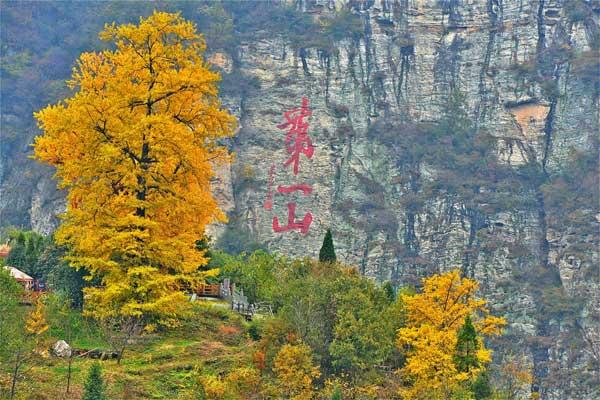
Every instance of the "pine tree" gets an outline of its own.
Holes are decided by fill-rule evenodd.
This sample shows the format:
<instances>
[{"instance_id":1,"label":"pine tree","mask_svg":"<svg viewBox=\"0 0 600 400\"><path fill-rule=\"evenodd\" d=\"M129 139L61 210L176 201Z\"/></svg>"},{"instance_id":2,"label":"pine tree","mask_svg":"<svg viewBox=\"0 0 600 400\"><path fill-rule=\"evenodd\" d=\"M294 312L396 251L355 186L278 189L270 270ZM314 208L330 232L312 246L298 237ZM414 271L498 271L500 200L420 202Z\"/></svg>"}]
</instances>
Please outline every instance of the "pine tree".
<instances>
[{"instance_id":1,"label":"pine tree","mask_svg":"<svg viewBox=\"0 0 600 400\"><path fill-rule=\"evenodd\" d=\"M83 289L88 286L92 286L99 281L97 277L95 281L90 282L85 279L86 273L84 269L77 270L70 267L68 263L63 261L64 249L52 244L43 253L38 263L41 269L48 271L47 276L47 282L50 289L55 292L61 292L68 296L73 307L79 309L83 308Z\"/></svg>"},{"instance_id":2,"label":"pine tree","mask_svg":"<svg viewBox=\"0 0 600 400\"><path fill-rule=\"evenodd\" d=\"M31 276L35 279L40 279L41 277L36 268L35 269L39 255L39 251L41 244L37 237L34 235L29 235L26 239L23 270L25 272Z\"/></svg>"},{"instance_id":3,"label":"pine tree","mask_svg":"<svg viewBox=\"0 0 600 400\"><path fill-rule=\"evenodd\" d=\"M490 383L489 375L487 371L483 371L483 372L479 374L475 381L471 385L471 390L476 400L482 400L490 398L493 393Z\"/></svg>"},{"instance_id":4,"label":"pine tree","mask_svg":"<svg viewBox=\"0 0 600 400\"><path fill-rule=\"evenodd\" d=\"M105 400L106 398L104 392L104 385L101 373L101 369L99 364L95 363L90 367L87 379L85 385L85 389L84 393L83 400Z\"/></svg>"},{"instance_id":5,"label":"pine tree","mask_svg":"<svg viewBox=\"0 0 600 400\"><path fill-rule=\"evenodd\" d=\"M25 235L20 231L16 238L11 242L11 248L6 261L6 265L11 266L15 268L22 269L25 264L26 254L26 240Z\"/></svg>"},{"instance_id":6,"label":"pine tree","mask_svg":"<svg viewBox=\"0 0 600 400\"><path fill-rule=\"evenodd\" d=\"M396 299L396 294L393 286L391 282L387 281L383 284L382 288L386 295L386 296L390 302L394 302Z\"/></svg>"},{"instance_id":7,"label":"pine tree","mask_svg":"<svg viewBox=\"0 0 600 400\"><path fill-rule=\"evenodd\" d=\"M330 229L328 229L324 238L323 244L320 250L319 257L319 262L336 262L336 256L332 236Z\"/></svg>"},{"instance_id":8,"label":"pine tree","mask_svg":"<svg viewBox=\"0 0 600 400\"><path fill-rule=\"evenodd\" d=\"M478 337L475 328L469 315L467 315L464 324L460 329L457 336L457 341L454 358L454 362L459 372L469 372L470 370L479 366L477 355L477 351L479 348Z\"/></svg>"}]
</instances>

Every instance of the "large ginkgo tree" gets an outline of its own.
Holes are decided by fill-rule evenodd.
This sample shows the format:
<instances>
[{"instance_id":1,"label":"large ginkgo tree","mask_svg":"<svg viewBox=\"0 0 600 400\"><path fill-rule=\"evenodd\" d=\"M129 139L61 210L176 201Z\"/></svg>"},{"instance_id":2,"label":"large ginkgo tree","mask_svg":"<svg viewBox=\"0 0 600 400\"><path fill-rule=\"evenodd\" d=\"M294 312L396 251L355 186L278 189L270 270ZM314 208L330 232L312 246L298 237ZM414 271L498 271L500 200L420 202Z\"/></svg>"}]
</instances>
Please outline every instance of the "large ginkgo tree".
<instances>
[{"instance_id":1,"label":"large ginkgo tree","mask_svg":"<svg viewBox=\"0 0 600 400\"><path fill-rule=\"evenodd\" d=\"M67 191L67 207L56 235L57 241L69 249L69 261L75 268L85 268L98 284L85 290L85 311L100 320L116 318L127 322L128 330L140 327L150 329L160 324L171 325L186 308L187 301L184 291L202 281L204 274L198 268L208 262L203 252L197 250L195 242L204 237L207 224L224 218L209 188L215 162L229 162L229 154L217 139L233 135L235 120L221 105L218 98L219 73L211 70L203 58L206 45L193 24L175 14L156 12L147 18L140 18L139 24L107 25L99 38L114 43L113 49L81 54L69 83L73 96L34 114L43 132L34 142L35 158L55 167L59 186Z\"/></svg>"}]
</instances>

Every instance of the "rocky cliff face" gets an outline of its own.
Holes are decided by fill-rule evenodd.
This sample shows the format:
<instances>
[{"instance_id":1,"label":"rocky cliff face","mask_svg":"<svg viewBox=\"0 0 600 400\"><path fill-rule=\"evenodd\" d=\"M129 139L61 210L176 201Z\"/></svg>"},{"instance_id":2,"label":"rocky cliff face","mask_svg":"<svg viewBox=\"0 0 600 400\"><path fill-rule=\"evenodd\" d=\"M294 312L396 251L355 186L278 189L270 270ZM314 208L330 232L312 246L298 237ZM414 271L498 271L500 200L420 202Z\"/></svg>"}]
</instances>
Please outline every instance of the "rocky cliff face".
<instances>
[{"instance_id":1,"label":"rocky cliff face","mask_svg":"<svg viewBox=\"0 0 600 400\"><path fill-rule=\"evenodd\" d=\"M414 284L425 274L457 267L479 280L496 313L507 315L509 325L501 353L523 354L535 371L533 388L549 399L593 399L600 377L600 291L598 241L599 216L597 191L589 186L598 183L595 163L584 178L572 157L575 151L596 159L599 115L597 69L600 4L594 1L504 0L373 0L329 1L307 0L294 3L297 12L325 22L344 12L360 21L360 35L342 38L326 49L312 43L299 44L281 33L242 43L234 50L213 50L210 59L226 76L254 83L228 91L223 103L239 117L240 128L231 145L237 159L230 169L221 170L215 190L230 218L229 228L217 227L212 235L219 236L226 230L247 233L234 239L257 242L271 250L297 256L317 256L326 228L332 228L338 258L377 280L390 280L397 285ZM487 165L474 167L473 154L452 155L458 145L427 133L451 112L466 113L471 121L466 138L477 147L484 134L493 153ZM31 226L42 231L50 230L60 203L44 177L31 194ZM292 133L283 113L294 110L291 119L302 114L314 151L310 151L301 127ZM297 142L298 171L295 175L285 139L288 133L291 147ZM445 164L444 146L463 168L458 175ZM460 108L448 109L448 101L457 92L462 93ZM17 206L2 199L2 208ZM436 159L427 154L435 148Z\"/></svg>"},{"instance_id":2,"label":"rocky cliff face","mask_svg":"<svg viewBox=\"0 0 600 400\"><path fill-rule=\"evenodd\" d=\"M590 381L598 378L598 310L600 306L597 243L598 224L591 209L582 225L550 224L541 184L533 184L510 194L516 201L493 211L479 209L452 196L424 194L410 177L426 182L441 171L420 162L416 173L409 171L410 155L379 136L405 135L411 124L438 122L449 94L457 89L465 94L465 107L477 130L494 135L497 159L516 170L527 164L547 178L560 173L573 149L595 152L594 138L598 131L598 91L577 74L573 62L553 55L562 48L580 54L598 49L598 8L586 3L588 14L573 18L575 2L542 1L407 1L303 2L298 8L319 18L346 8L359 15L366 27L364 38L340 40L333 52L315 48L292 48L285 38L275 37L242 46L236 63L231 55L219 54L220 64L257 79L260 85L241 97L227 98L227 105L238 114L241 127L234 146L238 158L233 168L233 201L227 205L233 220L272 250L299 256L316 256L326 229L332 227L338 257L376 279L402 284L434 271L460 267L481 282L496 311L507 314L511 323L508 332L526 352L535 370L535 382L545 398L592 398ZM301 106L302 97L307 97L311 111L308 132L315 149L311 158L301 152L298 176L285 163L290 157L285 145L284 112ZM313 220L306 235L298 228L284 232L274 232L273 219L288 221L287 203L294 202L297 223L309 212ZM572 305L580 299L572 323L564 323L563 314L549 313L548 295ZM312 186L312 193L281 194L274 190L278 185L305 184ZM518 69L537 64L534 78L520 75ZM417 195L424 199L418 207L408 207L407 198ZM569 341L578 341L578 349L572 352L567 349ZM265 207L270 191L274 192L272 209ZM563 375L568 368L578 369L570 376Z\"/></svg>"}]
</instances>

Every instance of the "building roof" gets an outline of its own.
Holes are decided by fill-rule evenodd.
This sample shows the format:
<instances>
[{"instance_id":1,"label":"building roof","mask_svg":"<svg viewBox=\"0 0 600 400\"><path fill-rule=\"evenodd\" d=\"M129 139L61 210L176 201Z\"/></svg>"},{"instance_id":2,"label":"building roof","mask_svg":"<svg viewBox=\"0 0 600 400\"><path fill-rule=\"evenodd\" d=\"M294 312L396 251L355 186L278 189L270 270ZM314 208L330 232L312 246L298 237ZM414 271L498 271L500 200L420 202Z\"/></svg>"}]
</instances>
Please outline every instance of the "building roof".
<instances>
[{"instance_id":1,"label":"building roof","mask_svg":"<svg viewBox=\"0 0 600 400\"><path fill-rule=\"evenodd\" d=\"M0 245L0 258L6 258L8 255L10 251L10 246L7 244L4 244Z\"/></svg>"},{"instance_id":2,"label":"building roof","mask_svg":"<svg viewBox=\"0 0 600 400\"><path fill-rule=\"evenodd\" d=\"M32 277L21 271L16 268L9 266L5 266L4 268L8 270L11 276L12 276L18 281L31 281L35 280Z\"/></svg>"}]
</instances>

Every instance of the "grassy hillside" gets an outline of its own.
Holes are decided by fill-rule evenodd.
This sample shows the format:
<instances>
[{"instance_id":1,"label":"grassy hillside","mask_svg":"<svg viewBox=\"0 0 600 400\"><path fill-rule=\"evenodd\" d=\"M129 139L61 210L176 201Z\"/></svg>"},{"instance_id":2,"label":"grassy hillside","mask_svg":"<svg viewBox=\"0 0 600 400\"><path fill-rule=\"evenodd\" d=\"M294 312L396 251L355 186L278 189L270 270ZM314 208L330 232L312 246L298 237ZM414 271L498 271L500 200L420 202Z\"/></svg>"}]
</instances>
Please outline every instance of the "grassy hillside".
<instances>
[{"instance_id":1,"label":"grassy hillside","mask_svg":"<svg viewBox=\"0 0 600 400\"><path fill-rule=\"evenodd\" d=\"M48 329L32 334L27 327L24 336L31 346L23 345L3 355L6 364L1 365L0 380L1 394L9 393L15 352L23 351L28 357L20 369L16 399L82 399L88 371L97 362L101 365L108 399L151 399L256 400L261 399L328 400L338 398L349 400L402 399L449 399L449 391L439 392L440 387L451 388L452 399L478 399L511 400L528 398L520 392L530 381L527 368L520 364L506 373L501 367L508 365L502 353L497 361L492 361L487 346L495 347L493 337L499 333L505 320L489 315L482 300L474 299L477 282L461 277L457 271L428 278L419 292L405 287L397 295L389 285L379 287L350 268L334 263L321 263L310 260L291 260L259 252L249 256L231 257L221 272L243 285L250 300L273 305L274 315L256 315L250 323L231 309L228 302L204 300L192 303L190 313L181 318L178 326L143 334L128 345L120 364L114 359L97 361L86 357L75 356L72 366L71 392L66 394L68 359L53 356L49 350L58 339L67 339L78 351L95 350L111 355L121 347L114 339L116 332L82 317L79 310L61 307L59 294L52 294L24 311L22 305L13 307L14 313L22 315L27 325L39 314L44 314ZM474 317L477 328L467 337L461 334L465 314ZM476 360L467 352L462 348L478 348ZM464 363L470 364L468 370L459 370ZM12 279L4 273L5 284Z\"/></svg>"},{"instance_id":2,"label":"grassy hillside","mask_svg":"<svg viewBox=\"0 0 600 400\"><path fill-rule=\"evenodd\" d=\"M156 334L145 337L128 349L120 366L113 360L100 361L106 385L109 399L199 399L199 375L224 375L236 368L251 363L248 350L255 344L248 334L248 324L221 304L197 303L194 315L184 322L182 326L167 334ZM46 352L39 355L35 363L18 384L16 399L78 399L82 397L85 378L89 368L96 360L85 357L74 358L71 393L65 394L67 374L67 360L55 357ZM80 331L74 345L77 349L98 347L108 349L109 345L98 336L100 332L90 325ZM6 374L1 376L2 387L8 387L9 378Z\"/></svg>"}]
</instances>

